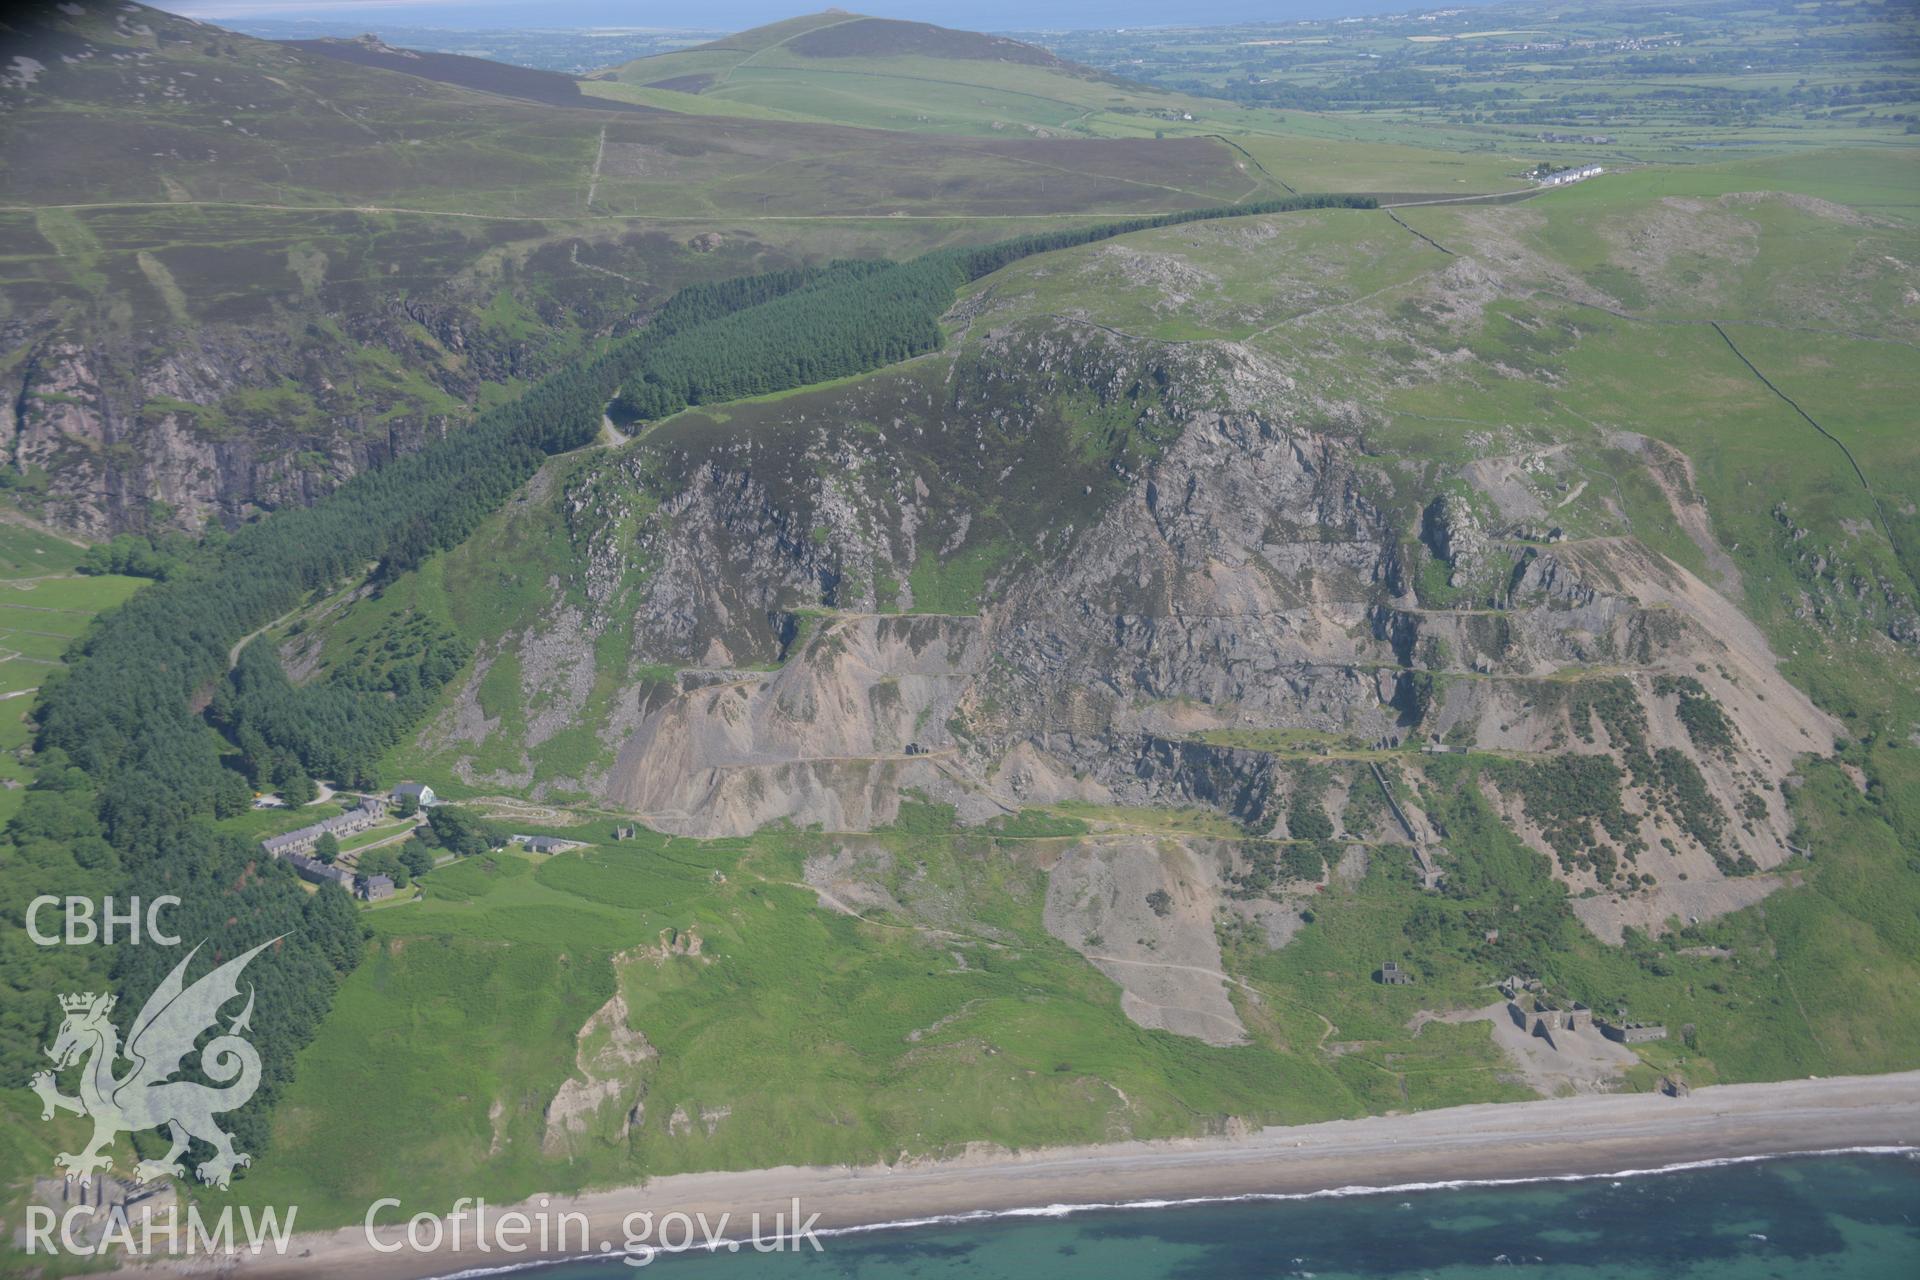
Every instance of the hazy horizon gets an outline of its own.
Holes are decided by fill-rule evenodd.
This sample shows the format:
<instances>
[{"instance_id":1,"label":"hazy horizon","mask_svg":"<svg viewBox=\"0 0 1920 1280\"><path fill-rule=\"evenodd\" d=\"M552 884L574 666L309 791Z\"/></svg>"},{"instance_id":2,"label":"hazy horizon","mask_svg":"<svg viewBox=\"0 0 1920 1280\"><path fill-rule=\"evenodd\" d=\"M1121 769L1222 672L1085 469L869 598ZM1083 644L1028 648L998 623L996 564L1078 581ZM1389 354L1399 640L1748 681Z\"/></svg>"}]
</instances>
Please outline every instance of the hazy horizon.
<instances>
[{"instance_id":1,"label":"hazy horizon","mask_svg":"<svg viewBox=\"0 0 1920 1280\"><path fill-rule=\"evenodd\" d=\"M179 0L156 6L187 17L228 25L284 21L329 28L378 29L381 25L428 27L452 30L610 28L685 30L739 30L835 6L873 16L931 22L948 27L1007 30L1088 29L1134 26L1200 26L1262 21L1277 23L1316 18L1415 12L1491 3L1495 0L1460 0L1450 5L1407 4L1400 0L1295 0L1277 5L1256 0L1207 0L1175 10L1149 0L983 0L959 6L924 0L888 0L833 6L811 0L722 0L697 6L641 0L557 0L534 11L514 0Z\"/></svg>"}]
</instances>

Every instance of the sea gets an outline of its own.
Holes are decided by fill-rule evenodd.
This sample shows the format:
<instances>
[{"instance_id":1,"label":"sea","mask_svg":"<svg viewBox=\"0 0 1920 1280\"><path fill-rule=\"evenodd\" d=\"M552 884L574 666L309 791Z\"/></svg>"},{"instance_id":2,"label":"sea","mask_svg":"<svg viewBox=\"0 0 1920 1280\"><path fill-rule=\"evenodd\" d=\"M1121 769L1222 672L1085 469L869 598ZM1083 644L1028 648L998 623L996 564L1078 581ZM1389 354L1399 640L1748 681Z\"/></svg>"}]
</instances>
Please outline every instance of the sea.
<instances>
[{"instance_id":1,"label":"sea","mask_svg":"<svg viewBox=\"0 0 1920 1280\"><path fill-rule=\"evenodd\" d=\"M1920 1280L1920 1152L1887 1150L1720 1162L1578 1179L1352 1190L1309 1197L1269 1197L1091 1209L1048 1208L822 1236L822 1252L757 1254L748 1249L660 1256L641 1268L619 1261L561 1263L517 1274L542 1280L610 1280L614 1277L659 1276L671 1280L899 1280L1140 1280L1269 1278L1399 1280L1525 1275L1543 1280Z\"/></svg>"}]
</instances>

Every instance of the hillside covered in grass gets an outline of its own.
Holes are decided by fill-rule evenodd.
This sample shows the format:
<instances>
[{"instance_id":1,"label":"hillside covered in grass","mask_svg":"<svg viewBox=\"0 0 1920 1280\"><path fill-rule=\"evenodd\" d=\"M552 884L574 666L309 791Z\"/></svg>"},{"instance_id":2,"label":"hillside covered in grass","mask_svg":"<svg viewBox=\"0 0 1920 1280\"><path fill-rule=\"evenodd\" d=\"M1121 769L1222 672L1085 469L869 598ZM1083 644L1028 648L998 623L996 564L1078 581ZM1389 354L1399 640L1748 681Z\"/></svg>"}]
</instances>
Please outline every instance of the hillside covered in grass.
<instances>
[{"instance_id":1,"label":"hillside covered in grass","mask_svg":"<svg viewBox=\"0 0 1920 1280\"><path fill-rule=\"evenodd\" d=\"M831 10L747 30L704 45L638 59L589 78L586 91L606 97L721 114L760 112L918 131L972 133L1010 129L1038 133L1044 124L1063 125L1076 115L1116 106L1180 117L1178 99L1062 60L1037 45L929 24L870 17ZM696 105L684 101L693 94L705 100Z\"/></svg>"},{"instance_id":2,"label":"hillside covered in grass","mask_svg":"<svg viewBox=\"0 0 1920 1280\"><path fill-rule=\"evenodd\" d=\"M1858 207L1852 157L1647 173L1510 208L1296 211L1185 224L1020 259L968 287L944 318L944 348L872 374L637 422L633 442L558 458L470 539L377 588L324 593L269 637L286 667L321 680L414 619L457 634L474 659L380 773L425 778L460 804L587 845L547 859L501 852L428 874L418 902L372 914L376 940L303 1062L274 1139L298 1157L241 1191L262 1201L318 1186L341 1207L402 1176L433 1204L452 1169L485 1165L497 1195L779 1160L832 1162L1176 1133L1583 1090L1896 1069L1914 1062L1915 742L1913 514L1887 481L1917 467L1903 433L1833 388L1872 386L1897 402L1911 320L1876 268L1907 229ZM1605 1014L1666 1025L1668 1039L1579 1063L1509 1034L1495 981L1518 972ZM416 1142L370 1168L344 1115L362 1080L443 1080L457 1058L461 1088L414 1098ZM382 1030L420 1006L446 1009L453 1058ZM820 1002L792 1006L786 977L798 962ZM1373 980L1388 959L1417 975L1409 988ZM629 814L662 833L614 838Z\"/></svg>"},{"instance_id":3,"label":"hillside covered in grass","mask_svg":"<svg viewBox=\"0 0 1920 1280\"><path fill-rule=\"evenodd\" d=\"M208 1202L301 1203L303 1227L354 1221L382 1193L422 1208L785 1163L860 1163L1150 1137L1554 1095L1913 1068L1920 1059L1920 452L1906 417L1920 331L1910 148L1823 148L1634 167L1536 191L1518 154L1398 121L1292 123L1266 106L1190 106L1003 38L826 13L622 67L576 101L550 79L269 44L131 6L17 23L39 71L6 82L9 440L4 669L21 718L6 748L0 905L49 891L182 894L181 924L223 953L276 937L256 1036L274 1072L235 1125L261 1162ZM66 989L150 990L160 952L33 948L11 938L0 1059L19 1078L38 1066ZM436 793L325 850L397 891L376 901L309 884L259 843L409 781ZM1552 1041L1514 1017L1512 979L1662 1038ZM69 1128L0 1090L0 1176L16 1199ZM104 150L130 135L145 154L83 191Z\"/></svg>"}]
</instances>

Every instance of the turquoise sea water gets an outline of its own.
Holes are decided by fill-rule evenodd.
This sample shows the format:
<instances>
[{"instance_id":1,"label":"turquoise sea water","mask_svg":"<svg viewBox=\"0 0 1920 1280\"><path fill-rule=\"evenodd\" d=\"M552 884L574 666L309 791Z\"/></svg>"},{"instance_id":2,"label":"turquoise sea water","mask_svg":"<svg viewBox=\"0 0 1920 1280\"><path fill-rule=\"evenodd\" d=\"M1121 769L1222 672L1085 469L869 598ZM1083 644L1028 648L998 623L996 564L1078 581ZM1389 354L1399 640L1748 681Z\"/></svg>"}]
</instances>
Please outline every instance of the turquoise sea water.
<instances>
[{"instance_id":1,"label":"turquoise sea water","mask_svg":"<svg viewBox=\"0 0 1920 1280\"><path fill-rule=\"evenodd\" d=\"M1388 1280L1511 1275L1517 1268L1543 1280L1820 1280L1920 1279L1920 1158L1910 1155L1843 1155L1748 1162L1616 1178L1268 1201L1247 1201L1011 1218L830 1236L820 1255L695 1254L661 1258L642 1269L615 1262L565 1264L523 1274L550 1280L610 1280L617 1276L662 1276L670 1280L948 1279L995 1280L1233 1280L1256 1277Z\"/></svg>"}]
</instances>

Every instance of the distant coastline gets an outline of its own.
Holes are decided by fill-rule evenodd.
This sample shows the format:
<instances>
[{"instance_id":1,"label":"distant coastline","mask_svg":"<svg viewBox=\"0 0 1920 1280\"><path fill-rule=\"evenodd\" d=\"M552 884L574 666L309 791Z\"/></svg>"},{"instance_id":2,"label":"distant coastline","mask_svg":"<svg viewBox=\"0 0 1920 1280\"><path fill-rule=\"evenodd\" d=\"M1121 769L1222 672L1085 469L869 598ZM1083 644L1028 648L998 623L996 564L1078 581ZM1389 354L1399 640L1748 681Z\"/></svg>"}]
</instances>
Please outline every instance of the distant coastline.
<instances>
[{"instance_id":1,"label":"distant coastline","mask_svg":"<svg viewBox=\"0 0 1920 1280\"><path fill-rule=\"evenodd\" d=\"M1899 1074L1710 1087L1680 1099L1651 1094L1585 1095L1523 1103L1493 1104L1268 1129L1246 1136L1121 1143L1012 1153L986 1150L955 1159L860 1167L797 1167L675 1175L638 1186L551 1199L543 1211L585 1214L593 1247L504 1255L472 1249L377 1253L359 1226L295 1237L289 1256L240 1259L236 1274L260 1278L336 1276L359 1280L406 1280L508 1273L582 1257L614 1259L624 1217L635 1212L729 1215L733 1223L786 1211L796 1197L831 1250L831 1235L986 1219L1252 1199L1373 1194L1425 1188L1643 1174L1774 1156L1920 1148L1920 1071ZM203 1259L151 1263L150 1274L205 1274L213 1262ZM538 1200L490 1211L536 1211ZM729 1228L727 1238L745 1240L751 1233ZM388 1227L382 1242L398 1240L399 1229Z\"/></svg>"}]
</instances>

